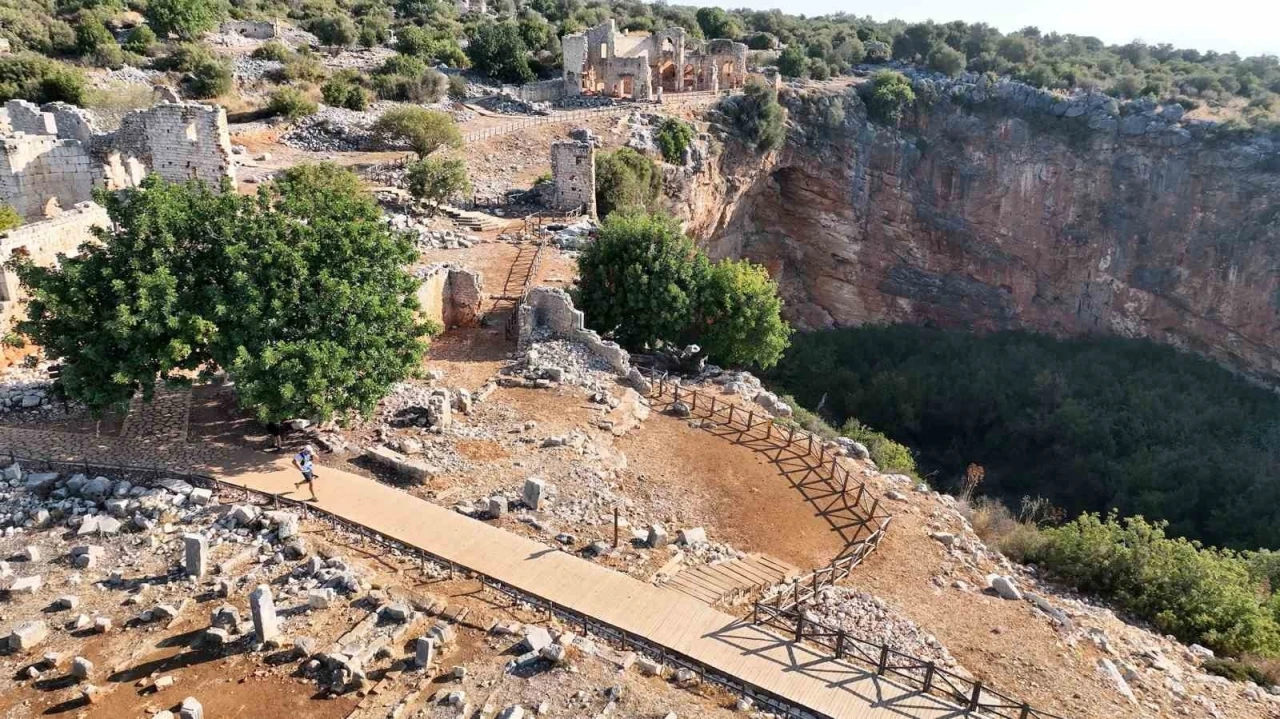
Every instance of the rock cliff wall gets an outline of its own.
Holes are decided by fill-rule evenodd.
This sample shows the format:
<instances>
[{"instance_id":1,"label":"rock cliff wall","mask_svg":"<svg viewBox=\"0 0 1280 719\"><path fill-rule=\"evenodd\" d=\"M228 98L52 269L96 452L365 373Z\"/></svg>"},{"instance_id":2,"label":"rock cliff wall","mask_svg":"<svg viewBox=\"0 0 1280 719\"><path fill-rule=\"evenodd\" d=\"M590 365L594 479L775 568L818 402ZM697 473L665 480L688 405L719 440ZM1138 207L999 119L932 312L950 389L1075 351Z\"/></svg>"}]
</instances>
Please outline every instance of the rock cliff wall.
<instances>
[{"instance_id":1,"label":"rock cliff wall","mask_svg":"<svg viewBox=\"0 0 1280 719\"><path fill-rule=\"evenodd\" d=\"M786 147L763 158L729 140L711 168L672 194L692 230L714 256L747 257L766 265L782 287L792 322L803 328L818 329L874 322L914 322L988 330L1026 328L1058 334L1105 332L1166 342L1210 357L1278 385L1280 377L1280 143L1182 119L1181 108L1117 103L1104 95L1063 98L1012 83L942 83L916 77L916 93L926 100L895 129L870 122L856 93L783 93L791 124Z\"/></svg>"}]
</instances>

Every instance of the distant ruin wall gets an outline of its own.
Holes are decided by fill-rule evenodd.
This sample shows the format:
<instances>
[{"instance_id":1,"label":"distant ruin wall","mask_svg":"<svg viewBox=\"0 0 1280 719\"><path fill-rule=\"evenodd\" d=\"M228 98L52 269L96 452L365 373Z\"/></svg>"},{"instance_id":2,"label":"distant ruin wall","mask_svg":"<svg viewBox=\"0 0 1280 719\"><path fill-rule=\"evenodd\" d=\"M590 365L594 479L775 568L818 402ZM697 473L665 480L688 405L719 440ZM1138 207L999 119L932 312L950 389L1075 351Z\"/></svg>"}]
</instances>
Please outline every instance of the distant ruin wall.
<instances>
[{"instance_id":1,"label":"distant ruin wall","mask_svg":"<svg viewBox=\"0 0 1280 719\"><path fill-rule=\"evenodd\" d=\"M566 211L582 208L588 216L595 217L597 212L595 195L596 185L594 166L594 146L591 142L573 141L562 141L553 143L551 153L553 188L552 206L556 209Z\"/></svg>"},{"instance_id":2,"label":"distant ruin wall","mask_svg":"<svg viewBox=\"0 0 1280 719\"><path fill-rule=\"evenodd\" d=\"M219 27L219 31L224 34L236 34L246 38L268 40L279 36L277 22L233 20L223 22Z\"/></svg>"},{"instance_id":3,"label":"distant ruin wall","mask_svg":"<svg viewBox=\"0 0 1280 719\"><path fill-rule=\"evenodd\" d=\"M520 85L503 85L502 92L525 102L553 102L562 98L567 94L565 80L561 78Z\"/></svg>"},{"instance_id":4,"label":"distant ruin wall","mask_svg":"<svg viewBox=\"0 0 1280 719\"><path fill-rule=\"evenodd\" d=\"M593 353L604 360L620 375L627 375L631 369L629 353L614 342L603 340L596 331L585 329L583 312L575 308L569 295L562 289L550 287L536 287L528 292L524 301L517 309L518 349L522 352L533 343L536 330L546 330L552 336L581 343Z\"/></svg>"},{"instance_id":5,"label":"distant ruin wall","mask_svg":"<svg viewBox=\"0 0 1280 719\"><path fill-rule=\"evenodd\" d=\"M44 219L51 205L65 209L91 198L95 176L92 159L79 142L60 139L53 135L36 135L16 134L0 141L0 200L14 208L25 220L34 221Z\"/></svg>"},{"instance_id":6,"label":"distant ruin wall","mask_svg":"<svg viewBox=\"0 0 1280 719\"><path fill-rule=\"evenodd\" d=\"M194 179L216 186L225 178L235 181L235 170L224 108L191 103L175 104L163 103L146 110L136 111L125 116L119 129L110 142L111 148L123 156L137 158L152 171L167 180L179 182Z\"/></svg>"}]
</instances>

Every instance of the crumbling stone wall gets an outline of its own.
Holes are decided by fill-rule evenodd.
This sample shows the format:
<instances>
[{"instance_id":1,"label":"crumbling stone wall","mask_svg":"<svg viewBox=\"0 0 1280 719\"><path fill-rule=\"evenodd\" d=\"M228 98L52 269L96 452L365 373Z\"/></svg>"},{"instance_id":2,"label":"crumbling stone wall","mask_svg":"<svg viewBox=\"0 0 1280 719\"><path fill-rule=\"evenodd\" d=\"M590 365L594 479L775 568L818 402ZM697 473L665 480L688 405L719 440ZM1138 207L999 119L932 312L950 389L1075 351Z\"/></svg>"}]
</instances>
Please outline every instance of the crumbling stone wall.
<instances>
[{"instance_id":1,"label":"crumbling stone wall","mask_svg":"<svg viewBox=\"0 0 1280 719\"><path fill-rule=\"evenodd\" d=\"M521 85L504 85L502 89L503 93L526 102L552 102L566 96L566 81L562 78L549 80Z\"/></svg>"},{"instance_id":2,"label":"crumbling stone wall","mask_svg":"<svg viewBox=\"0 0 1280 719\"><path fill-rule=\"evenodd\" d=\"M43 219L55 208L67 208L91 198L95 175L92 159L79 142L60 139L54 135L31 135L17 133L0 141L0 200L13 207L25 220L32 221Z\"/></svg>"},{"instance_id":3,"label":"crumbling stone wall","mask_svg":"<svg viewBox=\"0 0 1280 719\"><path fill-rule=\"evenodd\" d=\"M439 323L445 328L477 326L480 319L480 310L483 297L483 283L481 274L473 270L445 264L428 267L422 274L422 283L417 292L422 317Z\"/></svg>"},{"instance_id":4,"label":"crumbling stone wall","mask_svg":"<svg viewBox=\"0 0 1280 719\"><path fill-rule=\"evenodd\" d=\"M106 209L92 202L82 202L53 218L21 226L0 234L0 327L8 327L23 296L16 275L2 266L17 252L27 253L37 265L50 266L56 263L58 254L74 256L82 244L95 239L91 227L108 227L109 221Z\"/></svg>"},{"instance_id":5,"label":"crumbling stone wall","mask_svg":"<svg viewBox=\"0 0 1280 719\"><path fill-rule=\"evenodd\" d=\"M253 39L269 40L279 37L279 31L277 22L263 21L229 20L221 23L219 31L224 34L234 34Z\"/></svg>"},{"instance_id":6,"label":"crumbling stone wall","mask_svg":"<svg viewBox=\"0 0 1280 719\"><path fill-rule=\"evenodd\" d=\"M216 186L224 177L235 181L235 170L224 108L192 103L173 104L161 103L149 109L132 112L125 116L119 129L105 145L122 158L133 158L169 181L200 180Z\"/></svg>"},{"instance_id":7,"label":"crumbling stone wall","mask_svg":"<svg viewBox=\"0 0 1280 719\"><path fill-rule=\"evenodd\" d=\"M639 101L648 101L652 94L652 72L649 65L648 57L622 57L606 59L603 63L603 82L606 93L616 97L627 97Z\"/></svg>"},{"instance_id":8,"label":"crumbling stone wall","mask_svg":"<svg viewBox=\"0 0 1280 719\"><path fill-rule=\"evenodd\" d=\"M56 121L52 115L43 113L38 106L28 101L15 99L6 102L5 107L10 131L38 135L57 135Z\"/></svg>"},{"instance_id":9,"label":"crumbling stone wall","mask_svg":"<svg viewBox=\"0 0 1280 719\"><path fill-rule=\"evenodd\" d=\"M528 292L524 301L517 310L518 349L523 352L533 342L536 331L543 330L556 337L578 342L603 359L620 375L627 375L631 370L629 353L614 342L603 340L596 331L585 329L583 312L575 308L569 295L562 289L550 287L536 287Z\"/></svg>"},{"instance_id":10,"label":"crumbling stone wall","mask_svg":"<svg viewBox=\"0 0 1280 719\"><path fill-rule=\"evenodd\" d=\"M700 44L689 37L683 28L668 28L646 36L618 33L615 20L609 20L581 33L565 35L562 40L565 92L572 96L584 91L619 96L630 96L637 100L650 100L656 91L667 92L714 90L720 87L741 87L745 82L747 71L746 59L748 49L745 44L726 39L716 39Z\"/></svg>"},{"instance_id":11,"label":"crumbling stone wall","mask_svg":"<svg viewBox=\"0 0 1280 719\"><path fill-rule=\"evenodd\" d=\"M559 141L552 144L551 155L553 186L552 206L556 209L568 211L582 206L587 215L595 217L597 213L595 196L596 184L594 168L594 146L591 142L575 141Z\"/></svg>"}]
</instances>

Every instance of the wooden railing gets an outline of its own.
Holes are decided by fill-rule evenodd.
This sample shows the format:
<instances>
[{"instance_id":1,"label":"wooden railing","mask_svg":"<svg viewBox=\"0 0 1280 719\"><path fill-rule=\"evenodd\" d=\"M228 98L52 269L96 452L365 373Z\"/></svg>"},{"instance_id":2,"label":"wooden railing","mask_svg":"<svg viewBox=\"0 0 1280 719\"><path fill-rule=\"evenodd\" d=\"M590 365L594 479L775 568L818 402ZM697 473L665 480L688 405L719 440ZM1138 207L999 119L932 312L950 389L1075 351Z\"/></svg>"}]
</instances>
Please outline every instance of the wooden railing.
<instances>
[{"instance_id":1,"label":"wooden railing","mask_svg":"<svg viewBox=\"0 0 1280 719\"><path fill-rule=\"evenodd\" d=\"M766 414L684 386L659 374L645 371L655 386L651 397L670 397L672 403L684 402L691 412L746 432L763 427L765 439L777 438L802 457L817 458L816 470L848 499L848 507L860 515L858 521L870 534L855 541L841 557L789 583L766 590L766 598L753 603L752 622L778 631L790 638L824 648L836 659L849 661L873 668L877 675L894 678L920 688L924 693L943 697L960 705L965 713L977 712L1005 719L1066 719L1037 709L974 680L937 666L934 662L903 653L884 644L814 620L805 611L821 591L846 577L879 546L890 526L893 517L880 509L879 497L873 497L865 484L838 462L838 453L828 450L826 439Z\"/></svg>"}]
</instances>

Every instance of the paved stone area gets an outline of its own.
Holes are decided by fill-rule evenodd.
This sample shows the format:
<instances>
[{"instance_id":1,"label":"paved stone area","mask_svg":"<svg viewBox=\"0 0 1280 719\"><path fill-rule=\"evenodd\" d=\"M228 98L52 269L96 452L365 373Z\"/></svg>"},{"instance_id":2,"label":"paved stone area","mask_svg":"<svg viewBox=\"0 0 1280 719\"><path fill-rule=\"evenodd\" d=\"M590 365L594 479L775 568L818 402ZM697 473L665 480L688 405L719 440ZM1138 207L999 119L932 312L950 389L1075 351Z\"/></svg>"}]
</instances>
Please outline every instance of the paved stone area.
<instances>
[{"instance_id":1,"label":"paved stone area","mask_svg":"<svg viewBox=\"0 0 1280 719\"><path fill-rule=\"evenodd\" d=\"M149 403L138 394L133 397L121 431L121 438L151 443L168 444L185 442L187 436L192 398L191 388L186 386L176 387L163 386L158 388Z\"/></svg>"}]
</instances>

